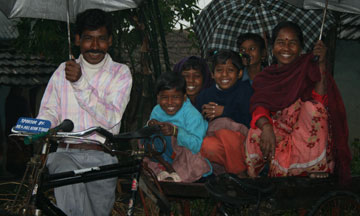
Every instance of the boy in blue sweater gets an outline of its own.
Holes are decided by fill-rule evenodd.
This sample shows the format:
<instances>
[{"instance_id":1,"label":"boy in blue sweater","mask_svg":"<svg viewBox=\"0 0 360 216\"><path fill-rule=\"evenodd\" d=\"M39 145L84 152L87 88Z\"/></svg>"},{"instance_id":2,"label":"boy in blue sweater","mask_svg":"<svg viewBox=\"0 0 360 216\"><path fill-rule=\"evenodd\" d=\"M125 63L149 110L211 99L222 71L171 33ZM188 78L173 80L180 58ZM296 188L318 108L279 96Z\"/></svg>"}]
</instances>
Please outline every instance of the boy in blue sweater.
<instances>
[{"instance_id":1,"label":"boy in blue sweater","mask_svg":"<svg viewBox=\"0 0 360 216\"><path fill-rule=\"evenodd\" d=\"M175 181L190 182L198 180L204 175L211 174L211 167L209 162L204 158L199 153L203 139L207 130L208 124L186 96L186 84L184 79L180 74L170 73L164 73L158 79L156 87L157 100L158 104L154 107L148 122L148 126L160 125L162 133L165 137L166 143L166 150L162 155L163 159L174 167L175 173L170 173L159 165L153 166L153 170L157 175L159 180L163 180L169 177ZM162 144L156 142L155 146L159 152L162 148Z\"/></svg>"}]
</instances>

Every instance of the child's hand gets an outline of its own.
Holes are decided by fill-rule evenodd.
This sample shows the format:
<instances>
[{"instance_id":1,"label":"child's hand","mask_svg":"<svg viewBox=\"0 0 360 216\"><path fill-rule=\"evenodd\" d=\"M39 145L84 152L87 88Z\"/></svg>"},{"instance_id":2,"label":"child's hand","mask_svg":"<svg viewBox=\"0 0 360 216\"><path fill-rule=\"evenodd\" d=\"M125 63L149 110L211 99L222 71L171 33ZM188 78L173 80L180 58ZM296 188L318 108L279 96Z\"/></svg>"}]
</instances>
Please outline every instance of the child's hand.
<instances>
[{"instance_id":1,"label":"child's hand","mask_svg":"<svg viewBox=\"0 0 360 216\"><path fill-rule=\"evenodd\" d=\"M162 133L166 136L177 136L177 130L176 126L173 125L169 123L165 122L161 122L154 119L152 119L148 122L148 126L150 126L159 125Z\"/></svg>"},{"instance_id":2,"label":"child's hand","mask_svg":"<svg viewBox=\"0 0 360 216\"><path fill-rule=\"evenodd\" d=\"M152 120L148 121L148 126L153 126L158 125L162 122L160 122L154 119L150 119Z\"/></svg>"},{"instance_id":3,"label":"child's hand","mask_svg":"<svg viewBox=\"0 0 360 216\"><path fill-rule=\"evenodd\" d=\"M162 133L166 136L176 136L177 134L177 130L176 126L173 125L169 123L165 122L160 122L160 125L159 123Z\"/></svg>"},{"instance_id":4,"label":"child's hand","mask_svg":"<svg viewBox=\"0 0 360 216\"><path fill-rule=\"evenodd\" d=\"M210 121L217 117L222 115L223 114L224 106L219 105L213 102L209 102L208 104L204 104L202 107L202 115L206 118L210 120Z\"/></svg>"}]
</instances>

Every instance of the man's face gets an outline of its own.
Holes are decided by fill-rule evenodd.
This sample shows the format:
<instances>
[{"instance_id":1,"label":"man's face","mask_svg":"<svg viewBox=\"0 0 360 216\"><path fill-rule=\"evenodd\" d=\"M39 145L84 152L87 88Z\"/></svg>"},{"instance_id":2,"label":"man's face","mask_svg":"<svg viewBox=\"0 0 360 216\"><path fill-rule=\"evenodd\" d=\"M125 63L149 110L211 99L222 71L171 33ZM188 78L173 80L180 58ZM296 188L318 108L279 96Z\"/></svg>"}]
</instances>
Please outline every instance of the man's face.
<instances>
[{"instance_id":1,"label":"man's face","mask_svg":"<svg viewBox=\"0 0 360 216\"><path fill-rule=\"evenodd\" d=\"M75 45L80 46L80 50L85 60L91 64L96 64L100 62L104 59L106 53L107 53L108 49L112 44L112 36L109 36L107 30L105 26L103 26L96 30L85 30L83 31L81 36L77 34L75 37Z\"/></svg>"}]
</instances>

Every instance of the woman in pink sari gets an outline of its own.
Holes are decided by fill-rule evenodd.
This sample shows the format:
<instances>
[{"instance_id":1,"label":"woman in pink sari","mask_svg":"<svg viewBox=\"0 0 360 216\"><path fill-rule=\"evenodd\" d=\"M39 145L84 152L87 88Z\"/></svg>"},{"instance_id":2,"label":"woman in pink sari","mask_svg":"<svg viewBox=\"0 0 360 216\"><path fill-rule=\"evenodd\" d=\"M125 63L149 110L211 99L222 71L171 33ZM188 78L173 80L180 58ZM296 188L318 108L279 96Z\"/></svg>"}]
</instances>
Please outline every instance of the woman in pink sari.
<instances>
[{"instance_id":1,"label":"woman in pink sari","mask_svg":"<svg viewBox=\"0 0 360 216\"><path fill-rule=\"evenodd\" d=\"M326 48L321 40L316 43L312 54L301 55L303 44L303 38L301 30L296 23L289 22L282 22L275 27L272 37L273 47L272 51L277 63L265 69L257 75L253 83L254 93L251 99L250 110L252 114L251 128L248 134L246 142L246 161L249 175L253 177L258 176L268 163L269 167L267 175L272 177L281 176L303 176L326 177L336 169L338 175L342 178L343 182L350 179L349 165L351 160L351 156L347 141L348 131L344 106L340 94L332 77L326 70ZM318 56L318 60L314 61L314 56Z\"/></svg>"}]
</instances>

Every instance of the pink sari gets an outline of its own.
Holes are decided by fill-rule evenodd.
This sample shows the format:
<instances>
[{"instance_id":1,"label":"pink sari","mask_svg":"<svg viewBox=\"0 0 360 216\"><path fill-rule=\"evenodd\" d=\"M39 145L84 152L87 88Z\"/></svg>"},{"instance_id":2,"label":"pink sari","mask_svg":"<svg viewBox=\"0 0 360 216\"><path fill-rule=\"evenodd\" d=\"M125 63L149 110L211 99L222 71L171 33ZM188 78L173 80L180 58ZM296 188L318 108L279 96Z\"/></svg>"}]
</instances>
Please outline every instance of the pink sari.
<instances>
[{"instance_id":1,"label":"pink sari","mask_svg":"<svg viewBox=\"0 0 360 216\"><path fill-rule=\"evenodd\" d=\"M275 153L275 157L270 163L270 169L268 175L273 177L278 176L291 176L306 175L312 172L328 172L332 173L334 169L334 162L330 153L330 138L328 124L328 115L327 111L321 103L314 101L308 101L304 102L300 98L287 108L277 112L273 117L273 126L277 144ZM259 146L261 130L257 129L250 129L246 141L245 150L248 176L255 177L261 172L266 162L263 159L262 153Z\"/></svg>"}]
</instances>

